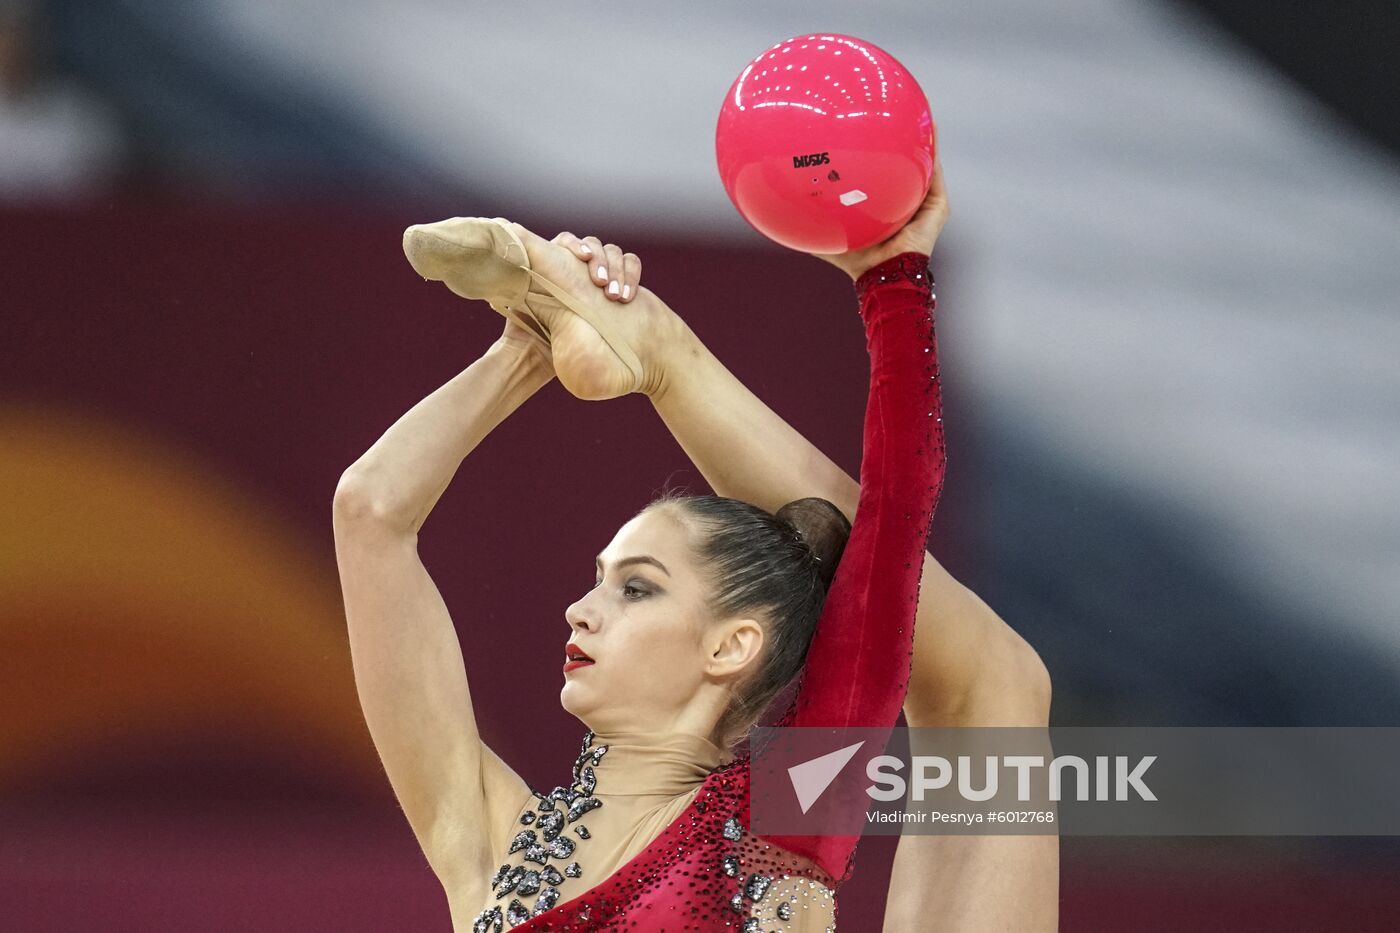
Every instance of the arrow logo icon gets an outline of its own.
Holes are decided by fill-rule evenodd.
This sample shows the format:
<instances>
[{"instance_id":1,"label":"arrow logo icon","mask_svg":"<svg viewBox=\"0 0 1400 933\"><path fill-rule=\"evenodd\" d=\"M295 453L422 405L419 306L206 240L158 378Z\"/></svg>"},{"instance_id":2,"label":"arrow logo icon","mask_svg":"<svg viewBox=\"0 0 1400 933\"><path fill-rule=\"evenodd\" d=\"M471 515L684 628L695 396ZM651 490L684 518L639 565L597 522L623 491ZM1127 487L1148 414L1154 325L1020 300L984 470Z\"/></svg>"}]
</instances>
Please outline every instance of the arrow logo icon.
<instances>
[{"instance_id":1,"label":"arrow logo icon","mask_svg":"<svg viewBox=\"0 0 1400 933\"><path fill-rule=\"evenodd\" d=\"M862 741L791 767L787 770L802 811L805 814L832 782L865 742Z\"/></svg>"}]
</instances>

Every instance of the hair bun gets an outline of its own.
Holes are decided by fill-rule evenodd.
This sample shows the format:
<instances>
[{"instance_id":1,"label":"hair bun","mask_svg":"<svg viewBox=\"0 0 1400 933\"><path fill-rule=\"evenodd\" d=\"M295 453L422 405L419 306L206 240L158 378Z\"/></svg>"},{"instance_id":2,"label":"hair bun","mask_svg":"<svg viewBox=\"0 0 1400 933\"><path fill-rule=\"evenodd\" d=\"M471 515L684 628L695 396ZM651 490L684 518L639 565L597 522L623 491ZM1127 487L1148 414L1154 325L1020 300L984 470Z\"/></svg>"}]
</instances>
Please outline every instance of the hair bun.
<instances>
[{"instance_id":1,"label":"hair bun","mask_svg":"<svg viewBox=\"0 0 1400 933\"><path fill-rule=\"evenodd\" d=\"M802 540L807 544L818 561L817 565L819 574L825 587L829 588L850 533L852 525L842 512L830 501L817 497L808 497L789 502L776 513L776 517L793 526Z\"/></svg>"}]
</instances>

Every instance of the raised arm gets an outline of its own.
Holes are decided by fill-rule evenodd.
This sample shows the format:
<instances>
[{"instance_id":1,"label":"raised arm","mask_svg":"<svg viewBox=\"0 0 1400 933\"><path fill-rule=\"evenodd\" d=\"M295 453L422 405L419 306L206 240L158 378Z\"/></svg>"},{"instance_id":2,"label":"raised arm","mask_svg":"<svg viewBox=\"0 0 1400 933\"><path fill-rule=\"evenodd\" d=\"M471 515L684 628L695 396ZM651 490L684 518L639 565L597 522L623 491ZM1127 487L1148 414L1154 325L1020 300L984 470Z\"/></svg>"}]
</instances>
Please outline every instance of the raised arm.
<instances>
[{"instance_id":1,"label":"raised arm","mask_svg":"<svg viewBox=\"0 0 1400 933\"><path fill-rule=\"evenodd\" d=\"M864 423L860 496L850 534L816 628L794 700L777 725L791 727L894 727L908 686L922 554L943 483L945 463L933 296L926 254L902 253L872 267L855 282L870 361L870 379ZM769 842L812 859L839 881L849 877L858 835L797 836L769 835Z\"/></svg>"},{"instance_id":2,"label":"raised arm","mask_svg":"<svg viewBox=\"0 0 1400 933\"><path fill-rule=\"evenodd\" d=\"M506 847L511 822L530 794L528 786L479 739L459 640L445 604L417 555L418 531L465 456L497 425L554 376L547 356L511 323L503 336L469 367L409 410L341 477L333 502L334 537L356 684L366 722L395 794L430 864L446 890L454 917L477 908L486 897L495 855Z\"/></svg>"},{"instance_id":3,"label":"raised arm","mask_svg":"<svg viewBox=\"0 0 1400 933\"><path fill-rule=\"evenodd\" d=\"M894 726L908 683L922 555L943 481L946 463L934 319L935 307L927 256L904 252L869 269L855 283L870 362L870 378L864 422L860 492L850 536L832 582L803 670L800 688L782 724L795 727Z\"/></svg>"}]
</instances>

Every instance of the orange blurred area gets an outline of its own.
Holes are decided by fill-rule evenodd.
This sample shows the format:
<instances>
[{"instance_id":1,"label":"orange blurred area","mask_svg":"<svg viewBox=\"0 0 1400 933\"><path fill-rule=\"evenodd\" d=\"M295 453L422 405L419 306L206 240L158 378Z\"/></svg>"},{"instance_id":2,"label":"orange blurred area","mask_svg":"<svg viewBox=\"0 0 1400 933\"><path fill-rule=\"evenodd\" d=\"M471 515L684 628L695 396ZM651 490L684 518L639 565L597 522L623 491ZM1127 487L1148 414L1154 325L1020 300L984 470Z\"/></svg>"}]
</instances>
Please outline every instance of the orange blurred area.
<instances>
[{"instance_id":1,"label":"orange blurred area","mask_svg":"<svg viewBox=\"0 0 1400 933\"><path fill-rule=\"evenodd\" d=\"M0 485L13 495L0 564L6 584L0 595L0 651L6 675L0 679L0 707L9 713L0 724L0 795L42 790L56 775L93 766L83 759L89 750L111 755L116 737L133 747L173 746L179 737L216 727L228 747L258 748L267 759L318 764L347 791L363 795L379 788L378 765L359 714L335 585L307 537L231 480L183 451L89 416L55 407L9 405L0 409ZM179 788L149 787L145 792L179 797Z\"/></svg>"}]
</instances>

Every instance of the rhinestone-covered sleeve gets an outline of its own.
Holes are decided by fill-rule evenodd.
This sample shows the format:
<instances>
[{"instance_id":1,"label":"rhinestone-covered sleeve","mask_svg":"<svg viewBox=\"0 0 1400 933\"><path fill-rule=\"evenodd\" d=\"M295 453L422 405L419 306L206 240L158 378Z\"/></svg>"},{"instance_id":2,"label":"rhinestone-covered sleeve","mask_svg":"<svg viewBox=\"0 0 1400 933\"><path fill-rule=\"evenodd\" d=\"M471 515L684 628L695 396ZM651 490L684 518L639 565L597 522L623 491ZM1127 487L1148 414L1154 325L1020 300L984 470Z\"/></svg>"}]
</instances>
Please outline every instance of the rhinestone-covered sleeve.
<instances>
[{"instance_id":1,"label":"rhinestone-covered sleeve","mask_svg":"<svg viewBox=\"0 0 1400 933\"><path fill-rule=\"evenodd\" d=\"M870 361L870 382L865 415L859 497L850 535L822 610L794 701L777 725L792 727L893 727L903 705L910 676L915 616L925 546L944 479L945 457L935 320L936 301L927 256L911 252L895 256L866 271L855 283ZM776 842L816 860L837 878L846 877L857 837L784 837Z\"/></svg>"}]
</instances>

